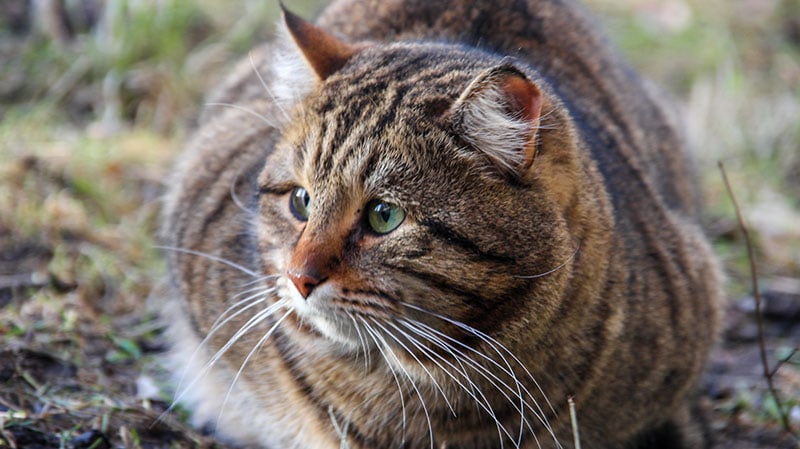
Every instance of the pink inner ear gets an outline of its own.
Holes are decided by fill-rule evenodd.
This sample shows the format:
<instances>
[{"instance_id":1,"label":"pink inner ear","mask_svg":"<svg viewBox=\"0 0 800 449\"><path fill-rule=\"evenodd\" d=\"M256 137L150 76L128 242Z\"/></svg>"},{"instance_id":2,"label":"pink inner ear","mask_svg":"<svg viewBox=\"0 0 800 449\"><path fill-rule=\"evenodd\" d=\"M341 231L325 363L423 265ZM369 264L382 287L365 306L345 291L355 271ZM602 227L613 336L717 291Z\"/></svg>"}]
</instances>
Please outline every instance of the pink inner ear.
<instances>
[{"instance_id":1,"label":"pink inner ear","mask_svg":"<svg viewBox=\"0 0 800 449\"><path fill-rule=\"evenodd\" d=\"M542 97L539 88L529 80L515 75L510 75L505 78L502 83L502 89L508 99L512 114L530 122L534 122L539 119L542 106Z\"/></svg>"}]
</instances>

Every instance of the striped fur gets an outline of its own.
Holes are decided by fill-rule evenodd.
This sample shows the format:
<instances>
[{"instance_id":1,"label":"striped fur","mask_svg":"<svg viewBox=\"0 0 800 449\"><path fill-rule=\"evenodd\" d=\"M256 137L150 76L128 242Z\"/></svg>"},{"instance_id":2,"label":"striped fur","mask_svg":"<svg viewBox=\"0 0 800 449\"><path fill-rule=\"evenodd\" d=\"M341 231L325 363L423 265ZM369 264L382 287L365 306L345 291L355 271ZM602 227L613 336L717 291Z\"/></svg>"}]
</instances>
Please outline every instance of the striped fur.
<instances>
[{"instance_id":1,"label":"striped fur","mask_svg":"<svg viewBox=\"0 0 800 449\"><path fill-rule=\"evenodd\" d=\"M687 398L718 330L718 267L696 222L696 202L681 138L652 92L608 48L578 6L567 0L338 0L319 17L319 26L358 49L337 71L317 77L290 40L256 48L214 95L176 168L164 203L162 235L168 260L171 295L162 302L173 342L178 401L190 405L196 425L212 425L220 437L253 448L571 448L572 438L567 398L574 397L584 448L620 448L666 429L678 429L675 447L700 447L692 432ZM509 91L491 89L474 103L469 88L499 67L507 67L542 100L530 126L503 106ZM364 214L373 199L398 205L408 213L401 225L386 235L370 230ZM305 299L288 275L297 260L313 263L325 273ZM294 187L306 188L311 198L308 222L291 212L289 197Z\"/></svg>"}]
</instances>

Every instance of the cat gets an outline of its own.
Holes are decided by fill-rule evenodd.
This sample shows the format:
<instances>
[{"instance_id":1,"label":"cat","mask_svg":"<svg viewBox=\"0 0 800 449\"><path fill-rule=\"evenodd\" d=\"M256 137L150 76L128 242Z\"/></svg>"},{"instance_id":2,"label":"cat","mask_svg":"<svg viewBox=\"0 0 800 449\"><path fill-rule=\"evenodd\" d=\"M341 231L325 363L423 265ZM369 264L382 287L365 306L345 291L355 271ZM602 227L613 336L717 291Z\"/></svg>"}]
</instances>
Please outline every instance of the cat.
<instances>
[{"instance_id":1,"label":"cat","mask_svg":"<svg viewBox=\"0 0 800 449\"><path fill-rule=\"evenodd\" d=\"M265 448L573 448L577 439L584 448L701 447L708 442L692 406L692 391L719 328L720 277L718 265L698 224L698 200L677 117L660 91L640 79L611 49L583 8L569 0L336 0L312 24L284 9L283 31L278 41L257 47L210 98L196 130L177 163L164 199L161 237L167 250L169 294L158 306L169 325L178 401L192 410L194 424L210 426L219 438L242 446Z\"/></svg>"}]
</instances>

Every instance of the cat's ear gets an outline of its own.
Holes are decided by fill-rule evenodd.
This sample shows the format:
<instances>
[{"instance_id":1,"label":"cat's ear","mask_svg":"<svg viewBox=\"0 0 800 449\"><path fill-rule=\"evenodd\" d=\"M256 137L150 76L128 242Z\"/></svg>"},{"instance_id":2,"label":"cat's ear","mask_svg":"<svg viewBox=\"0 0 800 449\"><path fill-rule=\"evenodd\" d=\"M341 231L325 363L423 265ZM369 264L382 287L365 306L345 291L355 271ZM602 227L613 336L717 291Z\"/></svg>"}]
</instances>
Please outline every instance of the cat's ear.
<instances>
[{"instance_id":1,"label":"cat's ear","mask_svg":"<svg viewBox=\"0 0 800 449\"><path fill-rule=\"evenodd\" d=\"M324 30L296 15L290 11L281 3L284 23L292 39L318 78L324 80L343 66L355 54L360 50L359 46L347 44Z\"/></svg>"},{"instance_id":2,"label":"cat's ear","mask_svg":"<svg viewBox=\"0 0 800 449\"><path fill-rule=\"evenodd\" d=\"M484 153L503 173L520 175L532 165L536 151L536 141L543 101L541 92L537 85L518 69L509 64L503 64L484 71L475 78L451 107L453 128L464 140Z\"/></svg>"}]
</instances>

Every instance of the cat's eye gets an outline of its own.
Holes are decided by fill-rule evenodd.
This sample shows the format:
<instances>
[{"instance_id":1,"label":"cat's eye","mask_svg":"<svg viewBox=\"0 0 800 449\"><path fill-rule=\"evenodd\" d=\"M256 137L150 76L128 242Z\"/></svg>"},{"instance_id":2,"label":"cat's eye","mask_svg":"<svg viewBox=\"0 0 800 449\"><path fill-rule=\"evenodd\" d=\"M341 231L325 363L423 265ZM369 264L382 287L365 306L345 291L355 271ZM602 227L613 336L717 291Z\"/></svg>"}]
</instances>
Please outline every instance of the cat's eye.
<instances>
[{"instance_id":1,"label":"cat's eye","mask_svg":"<svg viewBox=\"0 0 800 449\"><path fill-rule=\"evenodd\" d=\"M385 234L394 230L404 221L406 214L405 210L394 204L378 200L375 200L369 203L367 210L367 220L370 227L373 231L379 234Z\"/></svg>"},{"instance_id":2,"label":"cat's eye","mask_svg":"<svg viewBox=\"0 0 800 449\"><path fill-rule=\"evenodd\" d=\"M302 221L307 221L309 216L309 209L311 200L310 195L307 190L301 187L294 187L290 195L290 210L296 218Z\"/></svg>"}]
</instances>

